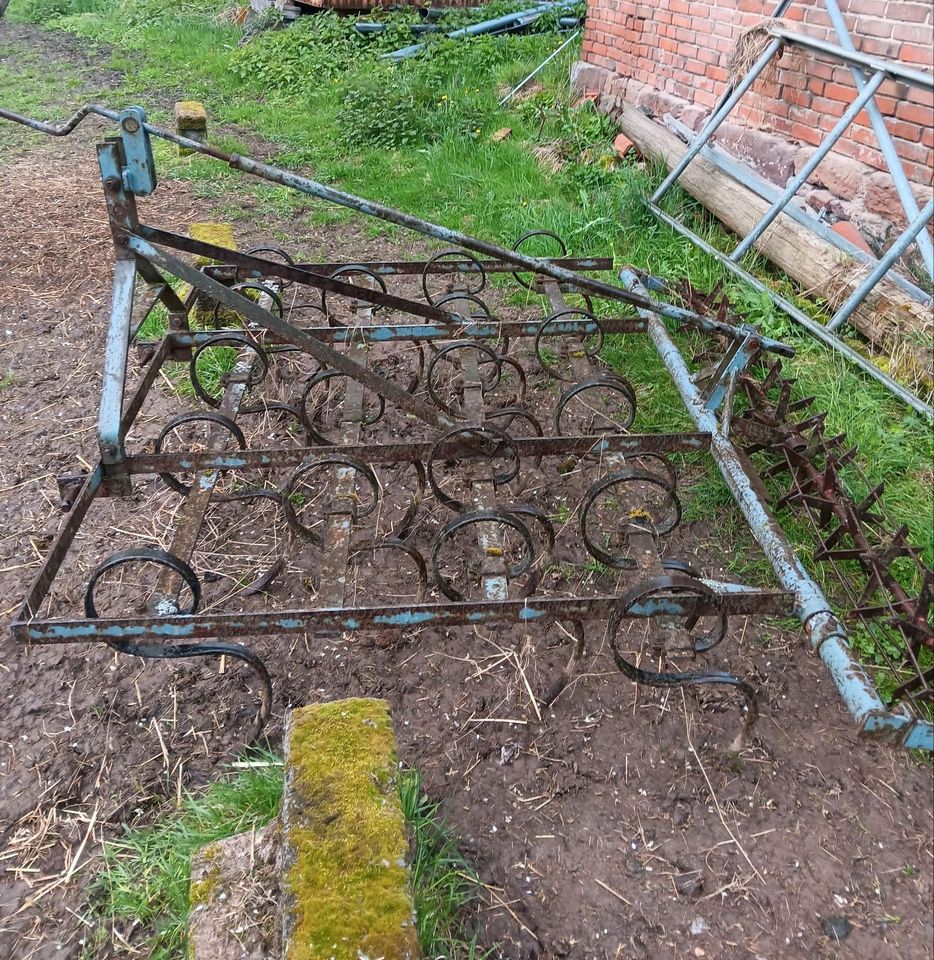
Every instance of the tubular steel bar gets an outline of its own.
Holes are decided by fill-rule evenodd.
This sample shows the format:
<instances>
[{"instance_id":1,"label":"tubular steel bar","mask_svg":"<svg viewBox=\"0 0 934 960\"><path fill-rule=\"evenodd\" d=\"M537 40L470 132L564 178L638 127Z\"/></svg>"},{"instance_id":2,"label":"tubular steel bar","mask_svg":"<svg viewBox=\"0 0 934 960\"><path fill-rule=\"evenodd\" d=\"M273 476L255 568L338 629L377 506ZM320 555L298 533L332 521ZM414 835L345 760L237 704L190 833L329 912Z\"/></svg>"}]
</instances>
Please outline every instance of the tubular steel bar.
<instances>
[{"instance_id":1,"label":"tubular steel bar","mask_svg":"<svg viewBox=\"0 0 934 960\"><path fill-rule=\"evenodd\" d=\"M892 245L874 268L840 308L825 328L830 331L835 331L843 325L866 296L882 278L893 264L899 259L913 241L923 230L934 214L934 199L931 199L913 221Z\"/></svg>"},{"instance_id":2,"label":"tubular steel bar","mask_svg":"<svg viewBox=\"0 0 934 960\"><path fill-rule=\"evenodd\" d=\"M559 0L559 2L548 2L523 10L504 15L497 18L463 27L446 34L449 39L456 39L504 30L530 24L546 13L552 10L558 11L571 8L576 4L576 0ZM383 54L381 58L395 61L408 58L420 52L425 44L417 43Z\"/></svg>"},{"instance_id":3,"label":"tubular steel bar","mask_svg":"<svg viewBox=\"0 0 934 960\"><path fill-rule=\"evenodd\" d=\"M703 452L709 449L710 436L701 432L665 434L615 434L597 438L591 435L517 437L512 440L516 451L524 457L537 458L544 457L622 454L631 457L650 455ZM132 474L145 474L216 470L254 469L297 466L310 457L323 456L336 450L332 445L301 448L280 448L268 450L173 452L139 454L127 456L127 469ZM436 446L432 441L384 444L341 445L339 452L362 463L373 464L392 464L415 460L426 460L433 448L439 458L456 456L462 459L487 456L482 446L475 449L453 441Z\"/></svg>"},{"instance_id":4,"label":"tubular steel bar","mask_svg":"<svg viewBox=\"0 0 934 960\"><path fill-rule=\"evenodd\" d=\"M863 666L852 657L845 628L833 612L829 602L796 555L781 528L764 503L760 482L751 464L724 433L714 413L705 408L703 397L691 379L691 373L664 325L655 317L646 314L649 335L697 427L711 434L711 454L754 536L769 560L781 584L795 596L795 612L811 645L828 667L841 696L864 736L899 743L907 747L934 750L934 725L886 710ZM621 272L622 281L638 290L641 286L639 279L631 270Z\"/></svg>"},{"instance_id":5,"label":"tubular steel bar","mask_svg":"<svg viewBox=\"0 0 934 960\"><path fill-rule=\"evenodd\" d=\"M877 103L873 99L867 105L867 113L884 159L892 177L901 203L905 211L907 220L911 221L918 215L918 205L906 176L901 162ZM836 0L823 0L843 51L851 56L863 56L857 53L838 4ZM918 245L929 276L934 281L934 246L926 233L918 236ZM934 79L932 75L911 69L908 76L898 77L923 89L934 90ZM856 87L859 91L866 82L861 70L850 63L850 72Z\"/></svg>"},{"instance_id":6,"label":"tubular steel bar","mask_svg":"<svg viewBox=\"0 0 934 960\"><path fill-rule=\"evenodd\" d=\"M707 121L694 142L678 163L652 195L651 199L653 203L658 203L670 189L739 102L742 97L753 84L782 46L782 39L774 39L755 62L741 82L732 91L722 104Z\"/></svg>"},{"instance_id":7,"label":"tubular steel bar","mask_svg":"<svg viewBox=\"0 0 934 960\"><path fill-rule=\"evenodd\" d=\"M870 82L864 86L828 134L802 167L788 183L784 190L746 237L741 241L730 255L731 260L738 261L752 246L778 216L830 151L885 79L885 74L881 71L877 71Z\"/></svg>"},{"instance_id":8,"label":"tubular steel bar","mask_svg":"<svg viewBox=\"0 0 934 960\"><path fill-rule=\"evenodd\" d=\"M729 270L759 291L767 295L788 315L823 343L852 362L918 413L928 418L934 418L934 408L909 391L824 326L816 322L787 299L778 294L756 277L744 269L651 201L646 200L646 205L660 220L690 240Z\"/></svg>"},{"instance_id":9,"label":"tubular steel bar","mask_svg":"<svg viewBox=\"0 0 934 960\"><path fill-rule=\"evenodd\" d=\"M554 59L571 43L580 35L581 30L577 29L556 49L531 72L503 96L500 100L498 105L502 107L511 100L513 96L520 91L549 63Z\"/></svg>"}]
</instances>

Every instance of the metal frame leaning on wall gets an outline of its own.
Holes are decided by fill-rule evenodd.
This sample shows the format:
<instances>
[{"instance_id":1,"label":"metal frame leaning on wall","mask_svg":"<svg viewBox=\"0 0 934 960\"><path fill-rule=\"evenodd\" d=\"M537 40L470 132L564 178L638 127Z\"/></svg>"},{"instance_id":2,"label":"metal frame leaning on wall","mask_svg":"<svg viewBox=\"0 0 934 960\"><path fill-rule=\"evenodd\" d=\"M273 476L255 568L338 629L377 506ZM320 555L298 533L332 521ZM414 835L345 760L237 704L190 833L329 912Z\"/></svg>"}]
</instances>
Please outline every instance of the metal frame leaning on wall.
<instances>
[{"instance_id":1,"label":"metal frame leaning on wall","mask_svg":"<svg viewBox=\"0 0 934 960\"><path fill-rule=\"evenodd\" d=\"M819 340L854 363L914 410L929 418L934 417L934 407L900 384L840 338L839 331L862 302L912 244L916 243L928 275L934 283L934 249L925 227L934 216L934 199L920 210L875 100L876 90L888 78L928 91L934 91L934 76L893 61L856 52L836 0L824 0L841 45L791 32L778 22L764 26L772 39L739 84L727 90L703 128L690 142L687 152L645 203L660 220L697 245L742 280L771 297L776 305ZM722 253L661 208L660 203L692 161L708 146L714 134L769 64L787 46L848 66L856 88L856 97L806 163L779 194L764 197L772 202L765 215L729 255ZM799 189L863 110L867 112L909 224L882 258L878 260L826 325L820 324L738 264L778 216L786 210ZM779 18L790 5L790 0L781 0L773 15Z\"/></svg>"}]
</instances>

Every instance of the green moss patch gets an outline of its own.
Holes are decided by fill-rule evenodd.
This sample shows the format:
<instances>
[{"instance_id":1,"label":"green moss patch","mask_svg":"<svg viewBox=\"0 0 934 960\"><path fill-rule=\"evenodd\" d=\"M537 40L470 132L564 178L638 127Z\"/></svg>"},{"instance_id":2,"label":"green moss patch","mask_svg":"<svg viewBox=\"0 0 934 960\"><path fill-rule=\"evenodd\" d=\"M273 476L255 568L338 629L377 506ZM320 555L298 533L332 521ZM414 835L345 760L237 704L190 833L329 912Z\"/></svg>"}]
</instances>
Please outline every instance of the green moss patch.
<instances>
[{"instance_id":1,"label":"green moss patch","mask_svg":"<svg viewBox=\"0 0 934 960\"><path fill-rule=\"evenodd\" d=\"M388 702L382 700L350 699L296 709L291 715L286 766L288 800L282 814L284 837L283 901L287 960L308 960L371 957L404 958L420 956L414 920L408 861L409 842L397 786L398 761Z\"/></svg>"}]
</instances>

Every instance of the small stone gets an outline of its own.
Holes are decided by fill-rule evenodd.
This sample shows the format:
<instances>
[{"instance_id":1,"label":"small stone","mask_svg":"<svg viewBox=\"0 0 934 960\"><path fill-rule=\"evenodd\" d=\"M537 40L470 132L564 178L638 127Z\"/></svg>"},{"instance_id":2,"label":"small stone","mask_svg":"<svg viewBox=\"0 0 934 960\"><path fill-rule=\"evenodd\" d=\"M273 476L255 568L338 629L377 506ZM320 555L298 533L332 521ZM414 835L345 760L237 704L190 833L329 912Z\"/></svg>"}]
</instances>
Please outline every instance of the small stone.
<instances>
[{"instance_id":1,"label":"small stone","mask_svg":"<svg viewBox=\"0 0 934 960\"><path fill-rule=\"evenodd\" d=\"M492 142L497 143L501 142L509 138L512 133L512 128L508 127L502 127L493 133L491 137Z\"/></svg>"},{"instance_id":2,"label":"small stone","mask_svg":"<svg viewBox=\"0 0 934 960\"><path fill-rule=\"evenodd\" d=\"M695 917L691 922L689 929L689 933L693 936L700 936L709 931L709 927L705 919L701 917Z\"/></svg>"},{"instance_id":3,"label":"small stone","mask_svg":"<svg viewBox=\"0 0 934 960\"><path fill-rule=\"evenodd\" d=\"M599 91L589 90L584 92L581 96L573 105L572 109L579 109L589 103L590 104L596 105L600 95Z\"/></svg>"},{"instance_id":4,"label":"small stone","mask_svg":"<svg viewBox=\"0 0 934 960\"><path fill-rule=\"evenodd\" d=\"M860 231L851 221L845 220L841 220L834 224L832 228L835 232L858 248L871 255L873 252Z\"/></svg>"},{"instance_id":5,"label":"small stone","mask_svg":"<svg viewBox=\"0 0 934 960\"><path fill-rule=\"evenodd\" d=\"M821 926L824 934L830 938L839 942L847 938L854 928L845 916L836 915L826 917L821 920Z\"/></svg>"},{"instance_id":6,"label":"small stone","mask_svg":"<svg viewBox=\"0 0 934 960\"><path fill-rule=\"evenodd\" d=\"M699 130L708 116L708 111L702 107L696 106L688 106L682 110L678 119L695 132Z\"/></svg>"},{"instance_id":7,"label":"small stone","mask_svg":"<svg viewBox=\"0 0 934 960\"><path fill-rule=\"evenodd\" d=\"M679 895L684 896L695 896L701 893L704 888L704 879L702 875L699 871L692 871L692 872L679 875L675 880L676 889Z\"/></svg>"},{"instance_id":8,"label":"small stone","mask_svg":"<svg viewBox=\"0 0 934 960\"><path fill-rule=\"evenodd\" d=\"M822 188L809 191L806 197L807 205L816 210L829 209L837 200L834 194Z\"/></svg>"},{"instance_id":9,"label":"small stone","mask_svg":"<svg viewBox=\"0 0 934 960\"><path fill-rule=\"evenodd\" d=\"M631 855L626 859L625 866L626 873L631 877L636 878L642 876L644 872L644 867L637 857Z\"/></svg>"},{"instance_id":10,"label":"small stone","mask_svg":"<svg viewBox=\"0 0 934 960\"><path fill-rule=\"evenodd\" d=\"M616 153L620 158L624 158L630 151L634 149L634 145L632 141L622 133L620 133L615 138L613 146Z\"/></svg>"},{"instance_id":11,"label":"small stone","mask_svg":"<svg viewBox=\"0 0 934 960\"><path fill-rule=\"evenodd\" d=\"M857 160L833 153L825 157L809 178L809 182L829 190L837 196L845 200L851 200L862 190L867 174L871 173L871 168ZM814 147L800 147L794 157L794 173L800 172L814 153Z\"/></svg>"}]
</instances>

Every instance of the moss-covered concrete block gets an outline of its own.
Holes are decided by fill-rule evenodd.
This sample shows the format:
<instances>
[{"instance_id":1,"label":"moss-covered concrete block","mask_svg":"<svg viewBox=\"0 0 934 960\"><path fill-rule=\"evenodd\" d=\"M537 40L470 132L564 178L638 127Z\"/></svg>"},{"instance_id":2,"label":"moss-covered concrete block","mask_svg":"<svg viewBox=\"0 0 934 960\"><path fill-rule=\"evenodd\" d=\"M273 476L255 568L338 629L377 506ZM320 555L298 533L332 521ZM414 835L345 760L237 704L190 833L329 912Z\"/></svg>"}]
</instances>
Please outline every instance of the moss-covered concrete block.
<instances>
[{"instance_id":1,"label":"moss-covered concrete block","mask_svg":"<svg viewBox=\"0 0 934 960\"><path fill-rule=\"evenodd\" d=\"M237 246L232 225L228 223L210 222L192 223L189 229L189 235L192 239L230 250L236 250ZM215 264L219 261L203 256L194 256L194 264L198 267Z\"/></svg>"},{"instance_id":2,"label":"moss-covered concrete block","mask_svg":"<svg viewBox=\"0 0 934 960\"><path fill-rule=\"evenodd\" d=\"M265 827L208 844L192 854L189 887L188 960L273 960L280 955L279 930L277 911L278 887L279 833L278 820Z\"/></svg>"},{"instance_id":3,"label":"moss-covered concrete block","mask_svg":"<svg viewBox=\"0 0 934 960\"><path fill-rule=\"evenodd\" d=\"M190 225L188 233L191 238L206 243L232 250L238 249L232 225L228 223L212 222L199 222ZM194 327L213 326L216 301L201 293L196 300L191 311L190 321ZM242 322L238 314L222 306L218 311L217 322L222 326L240 326ZM204 256L194 256L193 261L196 268L218 263L218 261ZM184 300L190 289L186 284L180 294Z\"/></svg>"},{"instance_id":4,"label":"moss-covered concrete block","mask_svg":"<svg viewBox=\"0 0 934 960\"><path fill-rule=\"evenodd\" d=\"M207 130L207 110L201 102L189 100L176 102L174 108L175 121L178 128L189 130Z\"/></svg>"},{"instance_id":5,"label":"moss-covered concrete block","mask_svg":"<svg viewBox=\"0 0 934 960\"><path fill-rule=\"evenodd\" d=\"M174 110L175 128L178 135L203 144L207 144L207 112L203 104L197 101L177 101ZM180 156L190 155L193 151L179 145L178 150Z\"/></svg>"},{"instance_id":6,"label":"moss-covered concrete block","mask_svg":"<svg viewBox=\"0 0 934 960\"><path fill-rule=\"evenodd\" d=\"M421 957L415 925L409 864L409 841L397 785L398 761L388 702L381 700L357 698L304 707L291 712L286 736L285 789L281 815L282 837L281 891L283 959L288 960L406 960Z\"/></svg>"}]
</instances>

